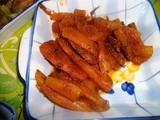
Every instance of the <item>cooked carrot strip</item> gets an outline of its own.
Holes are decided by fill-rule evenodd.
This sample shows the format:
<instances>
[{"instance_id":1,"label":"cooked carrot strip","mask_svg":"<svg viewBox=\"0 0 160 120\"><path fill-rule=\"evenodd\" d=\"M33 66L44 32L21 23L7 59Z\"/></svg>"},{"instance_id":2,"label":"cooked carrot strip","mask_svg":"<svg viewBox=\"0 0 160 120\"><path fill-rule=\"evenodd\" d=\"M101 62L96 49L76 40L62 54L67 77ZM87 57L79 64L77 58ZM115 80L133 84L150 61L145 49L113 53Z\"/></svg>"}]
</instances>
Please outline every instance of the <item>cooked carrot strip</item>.
<instances>
[{"instance_id":1,"label":"cooked carrot strip","mask_svg":"<svg viewBox=\"0 0 160 120\"><path fill-rule=\"evenodd\" d=\"M109 109L109 104L107 100L104 100L100 95L99 96L97 92L92 91L86 87L79 85L80 89L81 87L82 94L84 97L91 101L92 106L95 111L105 111Z\"/></svg>"},{"instance_id":2,"label":"cooked carrot strip","mask_svg":"<svg viewBox=\"0 0 160 120\"><path fill-rule=\"evenodd\" d=\"M114 33L118 41L119 40L121 44L121 46L128 60L132 61L135 64L139 64L139 65L144 62L146 61L152 56L153 52L153 47L151 46L145 46L140 37L140 36L139 32L135 29L130 27L123 27L123 28L115 30Z\"/></svg>"},{"instance_id":3,"label":"cooked carrot strip","mask_svg":"<svg viewBox=\"0 0 160 120\"><path fill-rule=\"evenodd\" d=\"M97 57L98 55L98 47L95 42L92 41L88 39L85 35L74 29L70 27L65 27L67 28L64 28L62 32L62 36L66 38L70 41L71 41L85 49L89 52L94 56Z\"/></svg>"},{"instance_id":4,"label":"cooked carrot strip","mask_svg":"<svg viewBox=\"0 0 160 120\"><path fill-rule=\"evenodd\" d=\"M112 68L115 70L119 70L116 68L119 68L121 64L121 66L124 65L126 60L122 53L121 54L115 51L115 50L111 44L110 43L108 39L106 39L104 43L105 46L107 51L109 52L107 53L110 53L115 61L119 64L119 66L119 67L118 66L116 63L116 67Z\"/></svg>"},{"instance_id":5,"label":"cooked carrot strip","mask_svg":"<svg viewBox=\"0 0 160 120\"><path fill-rule=\"evenodd\" d=\"M105 41L106 40L100 40L98 41L99 49L100 49L99 52L99 65L100 69L103 73L107 72L112 69L115 70L119 69L120 66L119 65L114 58L112 54L109 50L109 47L106 46ZM107 68L108 67L110 68Z\"/></svg>"},{"instance_id":6,"label":"cooked carrot strip","mask_svg":"<svg viewBox=\"0 0 160 120\"><path fill-rule=\"evenodd\" d=\"M84 10L75 9L74 11L75 21L77 28L77 29L81 29L81 27L87 23L87 20L86 11Z\"/></svg>"},{"instance_id":7,"label":"cooked carrot strip","mask_svg":"<svg viewBox=\"0 0 160 120\"><path fill-rule=\"evenodd\" d=\"M90 64L97 64L98 62L98 60L96 56L92 54L88 51L80 46L71 41L70 42L70 43L74 49L79 55L85 59L85 61L86 61Z\"/></svg>"},{"instance_id":8,"label":"cooked carrot strip","mask_svg":"<svg viewBox=\"0 0 160 120\"><path fill-rule=\"evenodd\" d=\"M98 90L99 90L97 85L91 80L89 78L87 79L80 79L71 77L69 74L59 69L54 69L53 73L52 71L51 74L48 76L54 77L60 79L66 79L75 84L76 83L77 85L77 83L82 85L92 90L93 91L98 92Z\"/></svg>"},{"instance_id":9,"label":"cooked carrot strip","mask_svg":"<svg viewBox=\"0 0 160 120\"><path fill-rule=\"evenodd\" d=\"M64 96L72 101L76 101L81 95L81 89L72 82L69 80L64 79L60 79L53 77L47 77L46 81L46 85L51 88L51 89Z\"/></svg>"}]
</instances>

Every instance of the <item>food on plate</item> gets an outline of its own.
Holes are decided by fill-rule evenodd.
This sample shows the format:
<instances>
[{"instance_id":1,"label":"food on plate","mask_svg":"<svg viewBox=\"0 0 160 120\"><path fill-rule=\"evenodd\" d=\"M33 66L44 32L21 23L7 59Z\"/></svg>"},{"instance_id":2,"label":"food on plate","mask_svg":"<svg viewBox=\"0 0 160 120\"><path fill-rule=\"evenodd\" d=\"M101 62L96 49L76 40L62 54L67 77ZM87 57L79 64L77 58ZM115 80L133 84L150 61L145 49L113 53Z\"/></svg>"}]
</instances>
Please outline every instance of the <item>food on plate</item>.
<instances>
[{"instance_id":1,"label":"food on plate","mask_svg":"<svg viewBox=\"0 0 160 120\"><path fill-rule=\"evenodd\" d=\"M47 76L46 76L39 70L36 71L36 76L37 86L40 91L53 102L65 108L78 111L95 111L99 112L108 110L110 107L108 101L102 98L99 91L108 92L111 90L114 82L121 81L124 79L130 81L134 79L134 74L131 73L138 70L140 65L151 57L153 52L153 47L144 45L141 39L140 33L137 29L135 23L132 23L126 26L120 19L110 20L107 16L106 18L90 16L86 14L86 11L77 9L72 13L68 13L62 12L58 13L51 11L41 4L40 3L40 8L42 8L46 14L50 16L51 21L54 21L51 27L54 36L55 34L55 39L46 41L40 45L40 51L44 58L49 61L53 68L52 72ZM124 64L126 63L127 69L123 71L120 71ZM118 79L116 81L112 79Z\"/></svg>"},{"instance_id":2,"label":"food on plate","mask_svg":"<svg viewBox=\"0 0 160 120\"><path fill-rule=\"evenodd\" d=\"M110 77L109 76L105 76L105 79L99 70L93 66L90 65L83 59L72 50L70 45L66 42L68 41L64 41L66 40L62 38L58 38L57 40L60 45L65 52L77 65L79 67L86 73L87 73L88 77L95 82L98 86L100 88L104 91L107 92L111 89L112 83L112 81Z\"/></svg>"}]
</instances>

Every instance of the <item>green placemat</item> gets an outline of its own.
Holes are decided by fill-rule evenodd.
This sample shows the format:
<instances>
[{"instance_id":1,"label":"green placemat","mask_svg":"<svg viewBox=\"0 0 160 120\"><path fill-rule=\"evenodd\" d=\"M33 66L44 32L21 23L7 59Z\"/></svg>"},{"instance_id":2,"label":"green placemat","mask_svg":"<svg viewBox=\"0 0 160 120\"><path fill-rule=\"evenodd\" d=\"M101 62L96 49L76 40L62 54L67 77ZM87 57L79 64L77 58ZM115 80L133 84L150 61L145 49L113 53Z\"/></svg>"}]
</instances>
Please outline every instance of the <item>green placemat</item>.
<instances>
[{"instance_id":1,"label":"green placemat","mask_svg":"<svg viewBox=\"0 0 160 120\"><path fill-rule=\"evenodd\" d=\"M160 23L160 0L151 0L155 9L157 16L159 20Z\"/></svg>"},{"instance_id":2,"label":"green placemat","mask_svg":"<svg viewBox=\"0 0 160 120\"><path fill-rule=\"evenodd\" d=\"M21 38L25 30L31 26L32 22L32 20L30 20L16 32L5 42L2 44L0 44L0 101L1 101L8 104L13 108L15 109L16 113L16 120L21 120L25 119L24 95L25 83L21 77L20 76L18 70L18 62L17 64L18 51Z\"/></svg>"}]
</instances>

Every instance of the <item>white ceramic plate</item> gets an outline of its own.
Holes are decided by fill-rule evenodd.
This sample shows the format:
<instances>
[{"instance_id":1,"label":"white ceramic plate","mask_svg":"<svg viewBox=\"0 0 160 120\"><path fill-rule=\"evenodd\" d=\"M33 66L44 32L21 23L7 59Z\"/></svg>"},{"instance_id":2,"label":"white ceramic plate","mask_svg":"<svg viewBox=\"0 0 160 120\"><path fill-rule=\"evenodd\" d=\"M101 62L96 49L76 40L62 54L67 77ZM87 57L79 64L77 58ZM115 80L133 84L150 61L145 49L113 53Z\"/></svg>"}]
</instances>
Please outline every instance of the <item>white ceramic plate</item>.
<instances>
[{"instance_id":1,"label":"white ceramic plate","mask_svg":"<svg viewBox=\"0 0 160 120\"><path fill-rule=\"evenodd\" d=\"M26 80L25 78L27 65L27 61L29 54L29 47L30 49L29 45L30 47L29 42L31 35L31 27L27 29L24 33L22 37L22 39L20 43L19 51L20 51L22 52L19 52L18 57L18 65L19 71L23 79Z\"/></svg>"},{"instance_id":2,"label":"white ceramic plate","mask_svg":"<svg viewBox=\"0 0 160 120\"><path fill-rule=\"evenodd\" d=\"M138 27L138 29L141 33L144 44L148 45L152 45L154 48L154 52L152 57L146 63L142 64L140 70L136 74L136 79L132 82L135 87L133 96L128 94L128 93L123 91L121 88L122 83L115 84L113 88L114 92L105 94L102 96L109 101L111 107L109 111L103 112L94 112L90 113L84 112L77 112L64 109L55 105L51 102L45 97L39 91L36 87L35 74L37 68L47 75L51 72L51 66L44 58L39 51L39 47L42 43L51 39L54 39L52 35L51 28L52 23L47 15L38 7L36 11L35 16L33 27L33 31L31 35L29 46L27 49L29 54L28 59L25 59L27 64L27 68L22 69L23 65L19 65L21 71L25 70L26 72L25 76L26 82L26 108L27 114L29 118L42 119L48 120L51 119L89 119L119 118L145 118L147 117L152 118L156 118L160 117L160 99L159 95L160 91L160 53L160 38L159 29L155 15L155 14L149 1L145 0L83 0L68 0L66 5L62 6L55 1L44 1L43 3L46 7L51 9L57 12L73 12L75 8L80 9L84 9L90 11L96 7L100 5L100 8L95 12L94 16L102 16L107 15L111 19L119 18L127 24L131 22L135 22ZM21 49L20 53L25 54L25 52ZM23 44L22 48L25 48L25 44Z\"/></svg>"}]
</instances>

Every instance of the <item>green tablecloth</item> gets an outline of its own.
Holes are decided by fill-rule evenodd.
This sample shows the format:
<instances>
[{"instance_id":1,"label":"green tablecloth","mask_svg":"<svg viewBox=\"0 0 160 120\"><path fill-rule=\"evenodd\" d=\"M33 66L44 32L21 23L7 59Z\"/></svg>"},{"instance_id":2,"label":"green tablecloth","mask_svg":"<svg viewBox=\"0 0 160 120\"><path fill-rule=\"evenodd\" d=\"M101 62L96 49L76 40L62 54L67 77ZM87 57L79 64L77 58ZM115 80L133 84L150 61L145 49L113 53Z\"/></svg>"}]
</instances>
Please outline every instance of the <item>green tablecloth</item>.
<instances>
[{"instance_id":1,"label":"green tablecloth","mask_svg":"<svg viewBox=\"0 0 160 120\"><path fill-rule=\"evenodd\" d=\"M21 38L25 30L31 26L32 25L32 21L30 20L7 40L6 42L0 45L0 84L3 85L1 88L6 88L5 90L1 89L0 90L0 101L3 101L7 103L13 107L15 109L16 113L16 119L22 120L26 118L25 114L24 101L24 95L25 83L20 76L18 72L17 65L17 57L19 45ZM152 2L154 6L157 13L157 15L160 21L160 0L152 0ZM6 78L8 81L9 82L5 81L5 83L2 83ZM6 74L6 76L3 75ZM15 85L14 86L14 87L11 86Z\"/></svg>"},{"instance_id":2,"label":"green tablecloth","mask_svg":"<svg viewBox=\"0 0 160 120\"><path fill-rule=\"evenodd\" d=\"M153 5L157 14L159 20L160 22L160 0L152 0Z\"/></svg>"},{"instance_id":3,"label":"green tablecloth","mask_svg":"<svg viewBox=\"0 0 160 120\"><path fill-rule=\"evenodd\" d=\"M27 117L25 117L25 112L24 104L23 104L25 100L24 99L25 82L24 81L20 76L18 72L18 63L17 65L18 50L21 38L25 30L31 26L32 25L32 21L30 20L16 32L5 42L2 44L0 44L0 101L1 101L10 105L16 112L16 120L22 120ZM0 118L1 120L1 116Z\"/></svg>"}]
</instances>

